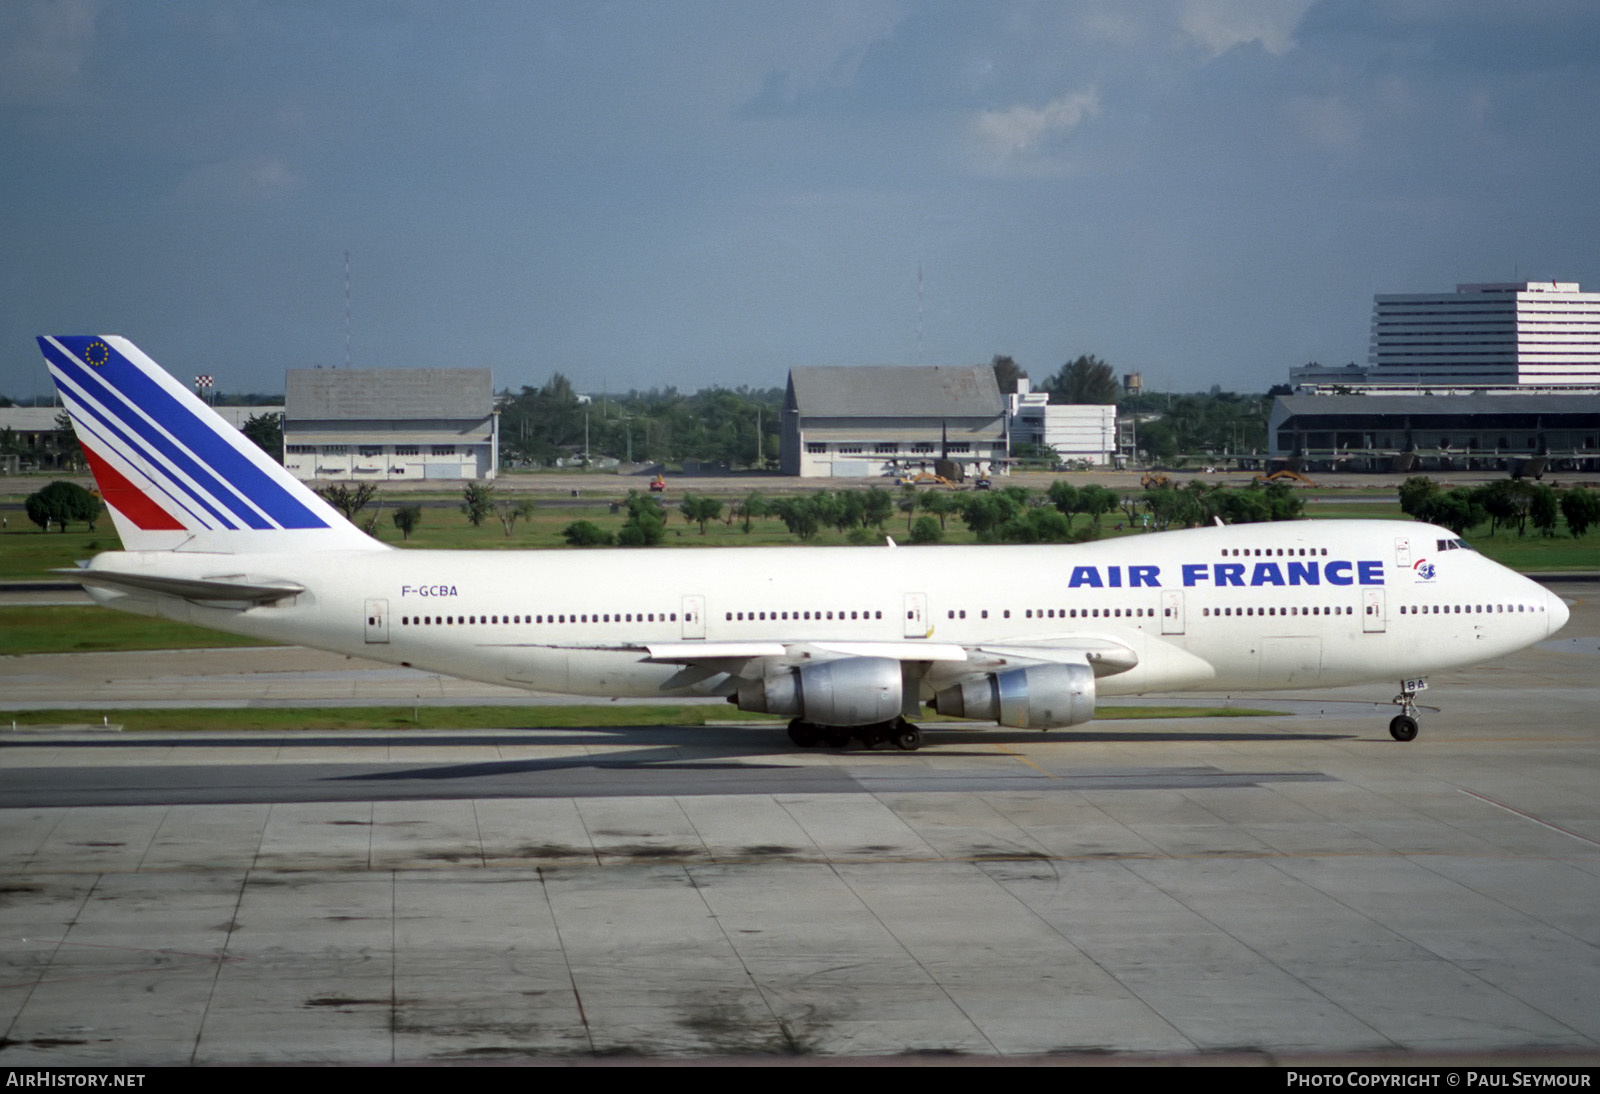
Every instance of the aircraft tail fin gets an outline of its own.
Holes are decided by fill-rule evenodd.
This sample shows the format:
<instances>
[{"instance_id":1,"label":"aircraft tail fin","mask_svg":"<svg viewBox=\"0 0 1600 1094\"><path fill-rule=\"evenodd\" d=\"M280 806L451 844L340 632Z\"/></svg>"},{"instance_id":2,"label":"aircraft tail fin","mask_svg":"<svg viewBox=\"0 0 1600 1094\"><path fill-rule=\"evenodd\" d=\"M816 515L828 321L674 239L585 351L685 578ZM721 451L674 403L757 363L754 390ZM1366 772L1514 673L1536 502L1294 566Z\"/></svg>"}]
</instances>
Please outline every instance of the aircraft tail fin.
<instances>
[{"instance_id":1,"label":"aircraft tail fin","mask_svg":"<svg viewBox=\"0 0 1600 1094\"><path fill-rule=\"evenodd\" d=\"M41 336L38 340L98 486L126 551L175 550L230 553L277 553L319 550L388 550L386 546L363 533L130 342L119 336Z\"/></svg>"}]
</instances>

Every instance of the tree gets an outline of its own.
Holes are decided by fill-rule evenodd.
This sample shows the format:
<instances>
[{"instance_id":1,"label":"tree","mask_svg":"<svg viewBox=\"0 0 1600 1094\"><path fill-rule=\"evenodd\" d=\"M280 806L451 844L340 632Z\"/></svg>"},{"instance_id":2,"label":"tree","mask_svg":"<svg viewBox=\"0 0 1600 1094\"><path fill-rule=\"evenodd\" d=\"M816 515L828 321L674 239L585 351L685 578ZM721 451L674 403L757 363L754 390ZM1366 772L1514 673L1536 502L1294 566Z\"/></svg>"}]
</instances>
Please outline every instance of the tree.
<instances>
[{"instance_id":1,"label":"tree","mask_svg":"<svg viewBox=\"0 0 1600 1094\"><path fill-rule=\"evenodd\" d=\"M283 456L283 439L281 415L274 413L264 413L249 417L240 428L242 433L276 461L281 463Z\"/></svg>"},{"instance_id":2,"label":"tree","mask_svg":"<svg viewBox=\"0 0 1600 1094\"><path fill-rule=\"evenodd\" d=\"M929 545L941 542L943 535L943 530L939 523L929 516L924 516L916 519L910 530L910 543L917 545Z\"/></svg>"},{"instance_id":3,"label":"tree","mask_svg":"<svg viewBox=\"0 0 1600 1094\"><path fill-rule=\"evenodd\" d=\"M68 469L81 468L84 463L83 449L78 440L70 415L66 410L62 410L55 417L54 423L56 432L54 443L60 455L60 466Z\"/></svg>"},{"instance_id":4,"label":"tree","mask_svg":"<svg viewBox=\"0 0 1600 1094\"><path fill-rule=\"evenodd\" d=\"M408 505L396 509L391 518L396 528L402 532L403 540L408 540L411 532L421 523L421 505Z\"/></svg>"},{"instance_id":5,"label":"tree","mask_svg":"<svg viewBox=\"0 0 1600 1094\"><path fill-rule=\"evenodd\" d=\"M1018 392L1018 381L1029 378L1027 372L1018 366L1010 356L997 355L992 358L991 366L1002 396Z\"/></svg>"},{"instance_id":6,"label":"tree","mask_svg":"<svg viewBox=\"0 0 1600 1094\"><path fill-rule=\"evenodd\" d=\"M960 496L942 489L930 489L919 497L918 506L923 512L932 514L938 518L941 531L947 530L947 518L964 510Z\"/></svg>"},{"instance_id":7,"label":"tree","mask_svg":"<svg viewBox=\"0 0 1600 1094\"><path fill-rule=\"evenodd\" d=\"M494 504L494 511L503 528L505 536L509 538L513 528L518 519L531 518L535 510L535 502L531 499L499 499Z\"/></svg>"},{"instance_id":8,"label":"tree","mask_svg":"<svg viewBox=\"0 0 1600 1094\"><path fill-rule=\"evenodd\" d=\"M1554 537L1559 513L1559 497L1555 489L1547 484L1539 483L1533 485L1530 495L1529 516L1535 528L1542 537Z\"/></svg>"},{"instance_id":9,"label":"tree","mask_svg":"<svg viewBox=\"0 0 1600 1094\"><path fill-rule=\"evenodd\" d=\"M612 533L605 531L591 521L581 520L572 523L564 528L562 534L568 545L573 547L610 546L616 541Z\"/></svg>"},{"instance_id":10,"label":"tree","mask_svg":"<svg viewBox=\"0 0 1600 1094\"><path fill-rule=\"evenodd\" d=\"M1440 491L1439 485L1425 476L1413 476L1407 478L1398 489L1398 496L1402 512L1417 518L1427 499L1437 495Z\"/></svg>"},{"instance_id":11,"label":"tree","mask_svg":"<svg viewBox=\"0 0 1600 1094\"><path fill-rule=\"evenodd\" d=\"M99 497L75 483L63 481L55 481L25 498L24 507L28 518L46 532L53 523L64 534L68 523L83 521L92 531L102 508Z\"/></svg>"},{"instance_id":12,"label":"tree","mask_svg":"<svg viewBox=\"0 0 1600 1094\"><path fill-rule=\"evenodd\" d=\"M463 499L460 509L474 527L481 526L482 522L491 515L494 509L493 486L482 483L472 482L464 486L462 492Z\"/></svg>"},{"instance_id":13,"label":"tree","mask_svg":"<svg viewBox=\"0 0 1600 1094\"><path fill-rule=\"evenodd\" d=\"M1059 479L1052 483L1047 492L1048 502L1067 518L1069 526L1073 515L1078 510L1079 500L1079 492L1077 488L1065 480Z\"/></svg>"},{"instance_id":14,"label":"tree","mask_svg":"<svg viewBox=\"0 0 1600 1094\"><path fill-rule=\"evenodd\" d=\"M900 492L896 500L896 508L907 515L907 533L911 533L919 499L914 485L908 483L902 485Z\"/></svg>"},{"instance_id":15,"label":"tree","mask_svg":"<svg viewBox=\"0 0 1600 1094\"><path fill-rule=\"evenodd\" d=\"M1098 525L1103 514L1116 510L1120 504L1120 495L1110 488L1090 483L1078 491L1077 511L1089 516L1094 524Z\"/></svg>"},{"instance_id":16,"label":"tree","mask_svg":"<svg viewBox=\"0 0 1600 1094\"><path fill-rule=\"evenodd\" d=\"M1580 487L1575 487L1564 492L1561 497L1560 506L1570 534L1575 538L1585 535L1589 528L1600 523L1600 496L1592 490Z\"/></svg>"},{"instance_id":17,"label":"tree","mask_svg":"<svg viewBox=\"0 0 1600 1094\"><path fill-rule=\"evenodd\" d=\"M1466 489L1455 489L1448 491L1441 491L1428 497L1414 515L1423 522L1441 525L1455 532L1458 536L1489 519L1487 512L1474 491Z\"/></svg>"},{"instance_id":18,"label":"tree","mask_svg":"<svg viewBox=\"0 0 1600 1094\"><path fill-rule=\"evenodd\" d=\"M359 483L353 487L339 483L317 489L316 493L346 517L353 522L356 514L377 496L379 492L378 487L371 483Z\"/></svg>"},{"instance_id":19,"label":"tree","mask_svg":"<svg viewBox=\"0 0 1600 1094\"><path fill-rule=\"evenodd\" d=\"M678 506L687 522L699 524L701 535L705 535L707 522L720 518L724 504L718 499L705 495L685 494Z\"/></svg>"},{"instance_id":20,"label":"tree","mask_svg":"<svg viewBox=\"0 0 1600 1094\"><path fill-rule=\"evenodd\" d=\"M772 503L772 511L784 524L791 534L797 535L803 541L808 541L814 537L820 529L822 522L817 505L816 494L806 496L780 498Z\"/></svg>"},{"instance_id":21,"label":"tree","mask_svg":"<svg viewBox=\"0 0 1600 1094\"><path fill-rule=\"evenodd\" d=\"M1021 513L1021 507L1007 491L974 492L964 497L960 509L960 514L965 524L984 542L992 541L995 531Z\"/></svg>"},{"instance_id":22,"label":"tree","mask_svg":"<svg viewBox=\"0 0 1600 1094\"><path fill-rule=\"evenodd\" d=\"M1085 355L1063 365L1057 375L1045 383L1044 387L1055 401L1070 404L1115 404L1121 391L1111 365L1091 355Z\"/></svg>"},{"instance_id":23,"label":"tree","mask_svg":"<svg viewBox=\"0 0 1600 1094\"><path fill-rule=\"evenodd\" d=\"M1506 479L1489 483L1472 490L1475 500L1483 506L1491 521L1491 536L1501 527L1517 526L1519 536L1525 534L1526 524L1531 511L1533 496L1531 484L1521 480Z\"/></svg>"},{"instance_id":24,"label":"tree","mask_svg":"<svg viewBox=\"0 0 1600 1094\"><path fill-rule=\"evenodd\" d=\"M742 529L746 535L750 534L753 520L769 516L772 512L771 505L759 491L753 491L735 506L736 514L742 521Z\"/></svg>"},{"instance_id":25,"label":"tree","mask_svg":"<svg viewBox=\"0 0 1600 1094\"><path fill-rule=\"evenodd\" d=\"M894 514L894 499L887 491L875 486L871 486L861 493L863 505L861 516L863 526L872 525L882 531L884 525Z\"/></svg>"},{"instance_id":26,"label":"tree","mask_svg":"<svg viewBox=\"0 0 1600 1094\"><path fill-rule=\"evenodd\" d=\"M655 546L664 541L666 533L666 513L655 496L631 489L623 503L630 514L617 535L617 542L623 546Z\"/></svg>"}]
</instances>

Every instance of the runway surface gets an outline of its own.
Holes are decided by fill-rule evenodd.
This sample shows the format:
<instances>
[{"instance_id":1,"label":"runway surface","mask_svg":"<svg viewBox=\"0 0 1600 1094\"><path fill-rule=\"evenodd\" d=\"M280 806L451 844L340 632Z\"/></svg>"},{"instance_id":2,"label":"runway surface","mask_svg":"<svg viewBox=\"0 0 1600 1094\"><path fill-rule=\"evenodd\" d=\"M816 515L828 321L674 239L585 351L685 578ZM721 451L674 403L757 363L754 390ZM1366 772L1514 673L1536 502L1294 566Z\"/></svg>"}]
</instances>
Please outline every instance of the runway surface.
<instances>
[{"instance_id":1,"label":"runway surface","mask_svg":"<svg viewBox=\"0 0 1600 1094\"><path fill-rule=\"evenodd\" d=\"M1573 620L1558 639L1503 663L1433 679L1421 737L1402 746L1387 737L1383 686L1307 696L1292 716L1096 724L1061 734L935 730L919 753L796 751L775 731L741 726L538 729L539 707L517 712L510 729L406 734L0 734L0 1065L469 1060L601 1061L642 1057L822 1058L903 1054L1003 1057L1307 1060L1370 1058L1600 1063L1600 733L1600 588L1572 585ZM34 658L0 661L0 687L47 688L52 671L89 694L98 680L166 678L147 655L84 655L55 669ZM359 682L360 666L281 668L268 691L415 689L416 680Z\"/></svg>"}]
</instances>

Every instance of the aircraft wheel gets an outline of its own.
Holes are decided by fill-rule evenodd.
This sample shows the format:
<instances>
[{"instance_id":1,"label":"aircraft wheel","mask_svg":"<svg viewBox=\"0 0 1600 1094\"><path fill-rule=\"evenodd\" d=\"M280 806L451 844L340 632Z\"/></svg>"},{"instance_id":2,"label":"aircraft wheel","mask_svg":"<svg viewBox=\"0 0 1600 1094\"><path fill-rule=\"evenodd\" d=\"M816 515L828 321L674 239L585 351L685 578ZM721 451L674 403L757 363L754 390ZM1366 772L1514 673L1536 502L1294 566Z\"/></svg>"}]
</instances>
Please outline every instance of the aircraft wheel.
<instances>
[{"instance_id":1,"label":"aircraft wheel","mask_svg":"<svg viewBox=\"0 0 1600 1094\"><path fill-rule=\"evenodd\" d=\"M867 750L876 750L889 738L889 727L880 724L860 727L855 731L859 738L863 748Z\"/></svg>"},{"instance_id":2,"label":"aircraft wheel","mask_svg":"<svg viewBox=\"0 0 1600 1094\"><path fill-rule=\"evenodd\" d=\"M906 751L915 751L921 746L921 735L918 727L908 724L897 729L894 734L893 741L897 748Z\"/></svg>"},{"instance_id":3,"label":"aircraft wheel","mask_svg":"<svg viewBox=\"0 0 1600 1094\"><path fill-rule=\"evenodd\" d=\"M849 727L824 727L822 731L823 740L830 748L847 748L850 742L851 734Z\"/></svg>"},{"instance_id":4,"label":"aircraft wheel","mask_svg":"<svg viewBox=\"0 0 1600 1094\"><path fill-rule=\"evenodd\" d=\"M1419 730L1418 722L1412 717L1402 714L1392 719L1389 725L1389 731L1394 739L1401 742L1409 742L1417 737Z\"/></svg>"},{"instance_id":5,"label":"aircraft wheel","mask_svg":"<svg viewBox=\"0 0 1600 1094\"><path fill-rule=\"evenodd\" d=\"M788 736L795 745L804 748L815 747L819 741L819 727L795 718L788 724Z\"/></svg>"}]
</instances>

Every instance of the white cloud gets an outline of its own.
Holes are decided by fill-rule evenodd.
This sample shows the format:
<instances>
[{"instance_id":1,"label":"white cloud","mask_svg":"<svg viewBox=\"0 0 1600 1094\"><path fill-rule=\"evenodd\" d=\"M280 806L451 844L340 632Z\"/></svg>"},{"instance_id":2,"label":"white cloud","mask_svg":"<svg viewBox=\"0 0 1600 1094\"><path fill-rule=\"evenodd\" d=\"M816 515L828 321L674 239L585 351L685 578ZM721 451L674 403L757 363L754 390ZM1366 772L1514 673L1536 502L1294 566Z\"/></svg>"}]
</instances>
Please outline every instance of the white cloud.
<instances>
[{"instance_id":1,"label":"white cloud","mask_svg":"<svg viewBox=\"0 0 1600 1094\"><path fill-rule=\"evenodd\" d=\"M247 155L199 166L189 171L178 184L177 193L181 198L240 202L250 204L266 201L301 188L303 182L281 158L264 155Z\"/></svg>"},{"instance_id":2,"label":"white cloud","mask_svg":"<svg viewBox=\"0 0 1600 1094\"><path fill-rule=\"evenodd\" d=\"M1098 113L1100 106L1097 89L1092 87L1064 94L1038 108L1019 105L1007 109L981 112L972 124L973 144L980 168L997 173L1049 174L1062 172L1067 166L1062 154L1064 139L1086 119Z\"/></svg>"},{"instance_id":3,"label":"white cloud","mask_svg":"<svg viewBox=\"0 0 1600 1094\"><path fill-rule=\"evenodd\" d=\"M1357 112L1339 98L1332 96L1298 96L1287 101L1283 108L1292 126L1306 144L1328 152L1346 150L1357 144L1362 132L1361 120Z\"/></svg>"},{"instance_id":4,"label":"white cloud","mask_svg":"<svg viewBox=\"0 0 1600 1094\"><path fill-rule=\"evenodd\" d=\"M43 103L66 99L75 87L93 41L96 19L100 9L99 0L9 0L0 6L0 102Z\"/></svg>"},{"instance_id":5,"label":"white cloud","mask_svg":"<svg viewBox=\"0 0 1600 1094\"><path fill-rule=\"evenodd\" d=\"M1177 14L1178 26L1183 33L1214 57L1240 44L1257 43L1270 54L1282 55L1294 46L1293 31L1310 5L1311 0L1184 0Z\"/></svg>"}]
</instances>

